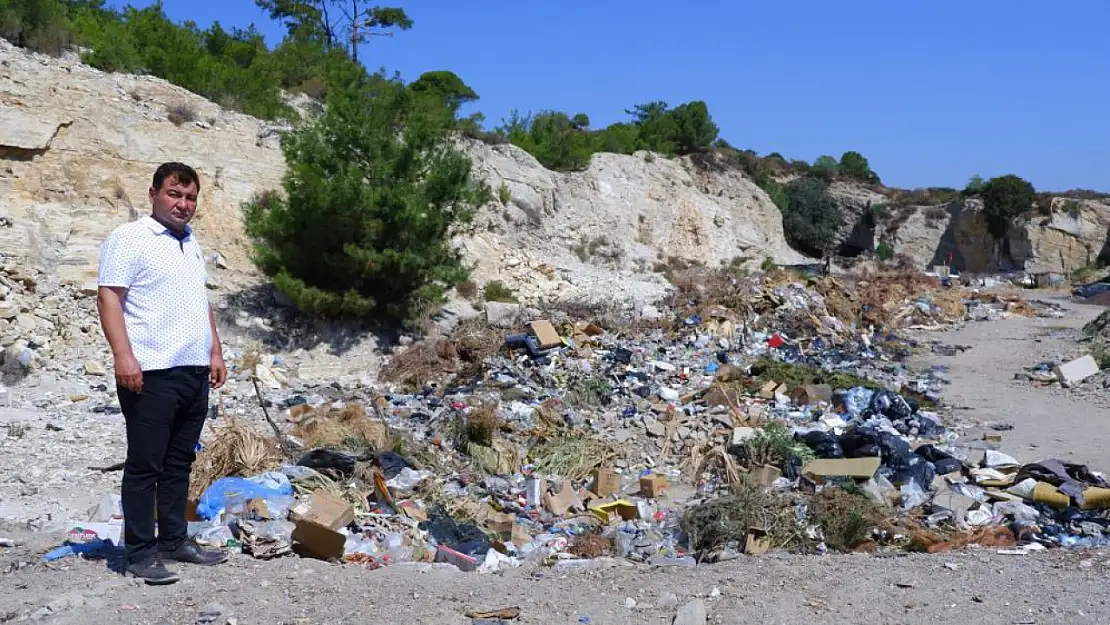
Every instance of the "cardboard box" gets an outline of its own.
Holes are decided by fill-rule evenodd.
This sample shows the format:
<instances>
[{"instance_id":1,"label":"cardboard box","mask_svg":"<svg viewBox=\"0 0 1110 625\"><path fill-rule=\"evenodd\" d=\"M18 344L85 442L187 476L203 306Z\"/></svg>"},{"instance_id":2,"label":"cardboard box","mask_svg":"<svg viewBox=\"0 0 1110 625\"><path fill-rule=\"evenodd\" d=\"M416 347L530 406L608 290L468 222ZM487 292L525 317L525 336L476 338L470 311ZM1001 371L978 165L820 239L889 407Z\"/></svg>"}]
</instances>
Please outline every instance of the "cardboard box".
<instances>
[{"instance_id":1,"label":"cardboard box","mask_svg":"<svg viewBox=\"0 0 1110 625\"><path fill-rule=\"evenodd\" d=\"M636 505L629 501L622 499L589 507L589 511L599 517L604 523L608 524L619 518L623 520L635 520L638 516L638 511Z\"/></svg>"},{"instance_id":2,"label":"cardboard box","mask_svg":"<svg viewBox=\"0 0 1110 625\"><path fill-rule=\"evenodd\" d=\"M324 491L318 491L313 492L293 506L290 510L290 520L295 522L308 521L334 531L338 530L350 524L354 519L354 509L351 504Z\"/></svg>"},{"instance_id":3,"label":"cardboard box","mask_svg":"<svg viewBox=\"0 0 1110 625\"><path fill-rule=\"evenodd\" d=\"M832 399L832 387L827 384L810 384L796 387L790 396L793 403L797 405L815 405L821 402L831 403Z\"/></svg>"},{"instance_id":4,"label":"cardboard box","mask_svg":"<svg viewBox=\"0 0 1110 625\"><path fill-rule=\"evenodd\" d=\"M541 349L546 349L558 346L562 344L562 340L559 334L551 323L546 320L533 321L530 325L531 330L538 340Z\"/></svg>"},{"instance_id":5,"label":"cardboard box","mask_svg":"<svg viewBox=\"0 0 1110 625\"><path fill-rule=\"evenodd\" d=\"M600 497L606 497L620 493L622 484L620 475L614 469L608 468L605 468L595 471L594 478L594 492Z\"/></svg>"},{"instance_id":6,"label":"cardboard box","mask_svg":"<svg viewBox=\"0 0 1110 625\"><path fill-rule=\"evenodd\" d=\"M865 457L861 458L817 459L810 462L805 466L803 473L818 483L823 483L823 478L832 477L848 477L860 479L868 479L874 476L879 467L881 462L879 457Z\"/></svg>"},{"instance_id":7,"label":"cardboard box","mask_svg":"<svg viewBox=\"0 0 1110 625\"><path fill-rule=\"evenodd\" d=\"M121 545L123 536L123 519L102 523L98 522L76 523L70 526L66 533L65 540L77 543L84 543L99 539L112 541L114 545Z\"/></svg>"},{"instance_id":8,"label":"cardboard box","mask_svg":"<svg viewBox=\"0 0 1110 625\"><path fill-rule=\"evenodd\" d=\"M652 474L640 478L640 492L641 496L649 498L658 498L668 486L667 476L658 474Z\"/></svg>"},{"instance_id":9,"label":"cardboard box","mask_svg":"<svg viewBox=\"0 0 1110 625\"><path fill-rule=\"evenodd\" d=\"M777 479L782 476L782 471L777 467L773 465L756 465L751 470L751 475L760 485L771 487Z\"/></svg>"},{"instance_id":10,"label":"cardboard box","mask_svg":"<svg viewBox=\"0 0 1110 625\"><path fill-rule=\"evenodd\" d=\"M771 538L763 528L750 527L746 535L744 553L752 555L762 555L769 551L772 545Z\"/></svg>"},{"instance_id":11,"label":"cardboard box","mask_svg":"<svg viewBox=\"0 0 1110 625\"><path fill-rule=\"evenodd\" d=\"M294 543L293 550L300 555L329 561L342 559L345 552L346 535L312 521L303 519L296 522L292 537Z\"/></svg>"}]
</instances>

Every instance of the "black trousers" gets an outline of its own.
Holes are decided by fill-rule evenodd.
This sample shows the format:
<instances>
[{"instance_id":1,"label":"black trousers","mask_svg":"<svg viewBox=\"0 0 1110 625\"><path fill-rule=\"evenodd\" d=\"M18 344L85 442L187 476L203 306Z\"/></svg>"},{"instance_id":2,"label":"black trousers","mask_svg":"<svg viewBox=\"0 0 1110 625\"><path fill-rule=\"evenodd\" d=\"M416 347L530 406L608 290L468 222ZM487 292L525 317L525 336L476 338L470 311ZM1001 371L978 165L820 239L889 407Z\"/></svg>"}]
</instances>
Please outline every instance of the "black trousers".
<instances>
[{"instance_id":1,"label":"black trousers","mask_svg":"<svg viewBox=\"0 0 1110 625\"><path fill-rule=\"evenodd\" d=\"M124 515L124 539L128 562L138 562L161 551L173 551L187 539L186 505L192 465L195 459L195 448L200 436L208 410L209 384L209 367L189 366L143 372L143 391L136 393L122 387L118 389L119 402L126 421L127 452L122 483L121 503ZM155 536L155 508L157 512L158 532Z\"/></svg>"}]
</instances>

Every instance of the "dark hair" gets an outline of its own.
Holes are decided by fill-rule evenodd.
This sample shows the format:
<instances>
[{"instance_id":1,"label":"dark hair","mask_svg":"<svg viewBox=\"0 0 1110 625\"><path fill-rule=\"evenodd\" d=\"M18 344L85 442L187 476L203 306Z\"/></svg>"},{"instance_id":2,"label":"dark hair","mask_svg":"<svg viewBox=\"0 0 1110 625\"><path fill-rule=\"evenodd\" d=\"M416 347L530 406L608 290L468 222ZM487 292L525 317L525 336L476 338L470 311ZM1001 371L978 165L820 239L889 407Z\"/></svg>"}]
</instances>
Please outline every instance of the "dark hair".
<instances>
[{"instance_id":1,"label":"dark hair","mask_svg":"<svg viewBox=\"0 0 1110 625\"><path fill-rule=\"evenodd\" d=\"M178 162L168 162L160 165L156 170L153 176L153 185L156 190L161 190L163 182L168 178L172 177L176 179L178 183L185 185L192 183L196 184L199 192L200 186L200 181L199 176L193 168L185 164Z\"/></svg>"}]
</instances>

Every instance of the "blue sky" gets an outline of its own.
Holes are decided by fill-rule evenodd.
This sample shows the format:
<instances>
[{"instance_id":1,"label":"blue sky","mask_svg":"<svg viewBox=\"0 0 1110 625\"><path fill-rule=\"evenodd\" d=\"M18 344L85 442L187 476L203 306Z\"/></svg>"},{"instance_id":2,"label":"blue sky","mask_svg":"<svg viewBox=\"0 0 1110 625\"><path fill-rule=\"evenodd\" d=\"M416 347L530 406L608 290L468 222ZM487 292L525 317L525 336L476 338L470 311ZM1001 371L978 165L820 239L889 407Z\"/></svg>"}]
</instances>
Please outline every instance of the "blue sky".
<instances>
[{"instance_id":1,"label":"blue sky","mask_svg":"<svg viewBox=\"0 0 1110 625\"><path fill-rule=\"evenodd\" d=\"M409 81L428 70L448 69L457 73L482 96L470 109L484 112L490 125L517 109L524 113L550 109L587 113L595 127L626 119L625 110L637 103L660 99L675 105L694 99L706 100L724 138L737 147L809 160L854 149L866 156L887 185L962 187L972 175L1019 174L1043 191L1087 187L1110 192L1110 39L1104 32L1110 21L1110 2L998 0L908 2L895 0L761 2L712 0L682 3L655 0L533 1L484 0L480 2L427 0L399 3L415 22L414 29L365 44L360 55L370 67L397 70ZM249 0L163 0L166 11L174 20L193 19L203 27L218 19L225 27L255 25L275 44L284 32ZM147 6L151 0L131 0L134 6Z\"/></svg>"}]
</instances>

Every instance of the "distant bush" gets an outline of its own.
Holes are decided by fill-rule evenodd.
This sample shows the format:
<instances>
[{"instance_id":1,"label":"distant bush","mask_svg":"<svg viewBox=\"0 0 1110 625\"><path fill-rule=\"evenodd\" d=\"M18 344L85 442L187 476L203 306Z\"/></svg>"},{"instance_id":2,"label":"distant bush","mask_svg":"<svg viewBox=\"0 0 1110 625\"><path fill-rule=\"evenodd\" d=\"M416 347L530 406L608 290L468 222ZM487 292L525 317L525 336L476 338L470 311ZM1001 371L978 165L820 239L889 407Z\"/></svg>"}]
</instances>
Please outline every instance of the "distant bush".
<instances>
[{"instance_id":1,"label":"distant bush","mask_svg":"<svg viewBox=\"0 0 1110 625\"><path fill-rule=\"evenodd\" d=\"M1013 174L994 178L984 185L982 192L984 207L984 215L987 221L989 232L998 240L1005 238L1008 229L1017 219L1032 209L1037 198L1035 189L1032 184Z\"/></svg>"},{"instance_id":2,"label":"distant bush","mask_svg":"<svg viewBox=\"0 0 1110 625\"><path fill-rule=\"evenodd\" d=\"M878 184L880 180L877 174L873 172L867 159L858 152L852 151L847 151L842 155L837 168L839 174L856 180L874 184Z\"/></svg>"},{"instance_id":3,"label":"distant bush","mask_svg":"<svg viewBox=\"0 0 1110 625\"><path fill-rule=\"evenodd\" d=\"M499 280L494 280L486 283L483 294L485 300L491 302L517 303L517 298L514 292Z\"/></svg>"},{"instance_id":4,"label":"distant bush","mask_svg":"<svg viewBox=\"0 0 1110 625\"><path fill-rule=\"evenodd\" d=\"M843 222L843 216L839 207L828 193L826 185L822 180L809 176L796 179L787 184L784 191L787 199L787 209L783 214L783 226L787 241L793 248L812 256L820 256L832 250Z\"/></svg>"},{"instance_id":5,"label":"distant bush","mask_svg":"<svg viewBox=\"0 0 1110 625\"><path fill-rule=\"evenodd\" d=\"M811 175L826 182L833 180L837 175L839 168L839 164L834 157L828 155L824 155L816 159L810 171Z\"/></svg>"},{"instance_id":6,"label":"distant bush","mask_svg":"<svg viewBox=\"0 0 1110 625\"><path fill-rule=\"evenodd\" d=\"M197 113L195 109L191 104L185 103L179 103L169 107L167 114L167 119L177 126L197 120Z\"/></svg>"}]
</instances>

